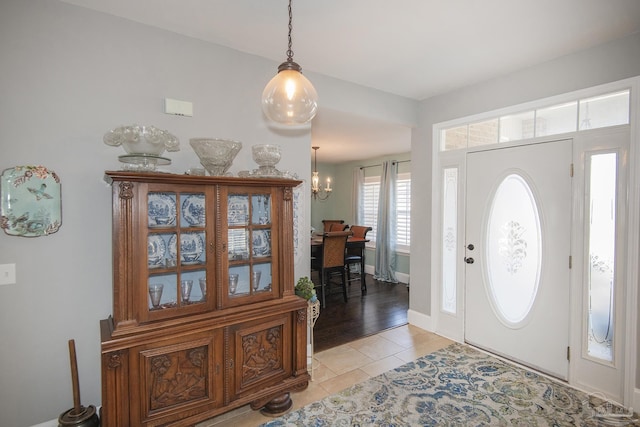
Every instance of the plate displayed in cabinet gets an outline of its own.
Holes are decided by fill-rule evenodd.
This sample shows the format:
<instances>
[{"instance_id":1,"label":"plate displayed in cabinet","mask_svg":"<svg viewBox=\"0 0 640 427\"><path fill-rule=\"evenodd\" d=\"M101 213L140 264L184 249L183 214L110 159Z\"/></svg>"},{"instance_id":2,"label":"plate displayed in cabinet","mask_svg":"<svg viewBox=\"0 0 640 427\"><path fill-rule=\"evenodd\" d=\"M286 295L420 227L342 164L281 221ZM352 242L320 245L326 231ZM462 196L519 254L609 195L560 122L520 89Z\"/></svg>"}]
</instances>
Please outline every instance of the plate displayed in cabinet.
<instances>
[{"instance_id":1,"label":"plate displayed in cabinet","mask_svg":"<svg viewBox=\"0 0 640 427\"><path fill-rule=\"evenodd\" d=\"M253 195L252 198L252 224L258 224L265 225L270 223L270 199L269 195Z\"/></svg>"},{"instance_id":2,"label":"plate displayed in cabinet","mask_svg":"<svg viewBox=\"0 0 640 427\"><path fill-rule=\"evenodd\" d=\"M149 227L170 227L175 223L176 215L176 203L173 197L167 193L148 193L148 221Z\"/></svg>"},{"instance_id":3,"label":"plate displayed in cabinet","mask_svg":"<svg viewBox=\"0 0 640 427\"><path fill-rule=\"evenodd\" d=\"M245 225L248 223L249 205L249 201L248 196L240 195L229 195L228 198L228 209L227 207L228 223L230 225Z\"/></svg>"},{"instance_id":4,"label":"plate displayed in cabinet","mask_svg":"<svg viewBox=\"0 0 640 427\"><path fill-rule=\"evenodd\" d=\"M148 266L151 268L159 268L163 266L162 262L164 258L166 251L166 244L163 238L159 235L149 235L148 238Z\"/></svg>"},{"instance_id":5,"label":"plate displayed in cabinet","mask_svg":"<svg viewBox=\"0 0 640 427\"><path fill-rule=\"evenodd\" d=\"M253 233L252 243L253 257L267 257L271 256L270 230L254 230Z\"/></svg>"},{"instance_id":6,"label":"plate displayed in cabinet","mask_svg":"<svg viewBox=\"0 0 640 427\"><path fill-rule=\"evenodd\" d=\"M181 265L196 265L204 262L200 258L204 252L204 241L202 235L199 233L185 233L181 235L180 251L181 255ZM169 242L169 252L172 258L176 258L177 254L176 247L177 237L174 233Z\"/></svg>"},{"instance_id":7,"label":"plate displayed in cabinet","mask_svg":"<svg viewBox=\"0 0 640 427\"><path fill-rule=\"evenodd\" d=\"M182 204L182 215L189 225L195 227L204 226L205 220L205 198L203 194L193 194L186 197Z\"/></svg>"}]
</instances>

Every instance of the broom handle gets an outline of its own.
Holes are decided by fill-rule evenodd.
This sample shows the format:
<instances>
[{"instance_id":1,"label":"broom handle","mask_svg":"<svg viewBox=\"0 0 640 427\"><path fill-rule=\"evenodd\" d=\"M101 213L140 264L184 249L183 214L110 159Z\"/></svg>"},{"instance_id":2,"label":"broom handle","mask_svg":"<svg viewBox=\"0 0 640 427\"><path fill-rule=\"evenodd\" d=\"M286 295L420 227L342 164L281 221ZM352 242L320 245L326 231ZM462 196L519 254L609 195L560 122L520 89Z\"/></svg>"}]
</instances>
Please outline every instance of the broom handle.
<instances>
[{"instance_id":1,"label":"broom handle","mask_svg":"<svg viewBox=\"0 0 640 427\"><path fill-rule=\"evenodd\" d=\"M80 394L78 378L78 369L77 365L75 343L73 339L68 342L69 348L71 368L72 383L73 391L74 411L75 415L81 412Z\"/></svg>"}]
</instances>

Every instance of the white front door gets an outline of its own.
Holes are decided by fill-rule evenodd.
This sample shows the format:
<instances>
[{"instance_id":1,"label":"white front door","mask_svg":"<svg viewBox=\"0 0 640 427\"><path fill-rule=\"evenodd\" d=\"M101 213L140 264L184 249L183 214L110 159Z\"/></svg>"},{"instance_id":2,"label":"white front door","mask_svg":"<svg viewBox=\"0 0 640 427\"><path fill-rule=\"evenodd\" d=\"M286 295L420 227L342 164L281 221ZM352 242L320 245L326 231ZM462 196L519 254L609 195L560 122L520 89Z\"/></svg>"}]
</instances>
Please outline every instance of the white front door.
<instances>
[{"instance_id":1,"label":"white front door","mask_svg":"<svg viewBox=\"0 0 640 427\"><path fill-rule=\"evenodd\" d=\"M467 154L466 233L465 341L562 379L568 379L568 362L570 299L571 196L572 192L571 166L572 158L572 140L558 141L471 153Z\"/></svg>"}]
</instances>

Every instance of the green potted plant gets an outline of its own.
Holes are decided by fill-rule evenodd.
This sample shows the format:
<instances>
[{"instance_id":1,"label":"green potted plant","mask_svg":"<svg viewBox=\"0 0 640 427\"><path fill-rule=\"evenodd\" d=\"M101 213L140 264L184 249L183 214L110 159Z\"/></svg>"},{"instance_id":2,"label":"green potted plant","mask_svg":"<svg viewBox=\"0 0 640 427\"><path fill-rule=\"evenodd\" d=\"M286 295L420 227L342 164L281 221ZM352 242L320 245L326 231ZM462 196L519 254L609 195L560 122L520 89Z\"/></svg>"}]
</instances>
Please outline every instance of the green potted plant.
<instances>
[{"instance_id":1,"label":"green potted plant","mask_svg":"<svg viewBox=\"0 0 640 427\"><path fill-rule=\"evenodd\" d=\"M309 278L305 276L306 277L300 277L297 282L295 286L295 294L313 303L313 302L317 301L317 298L314 284Z\"/></svg>"}]
</instances>

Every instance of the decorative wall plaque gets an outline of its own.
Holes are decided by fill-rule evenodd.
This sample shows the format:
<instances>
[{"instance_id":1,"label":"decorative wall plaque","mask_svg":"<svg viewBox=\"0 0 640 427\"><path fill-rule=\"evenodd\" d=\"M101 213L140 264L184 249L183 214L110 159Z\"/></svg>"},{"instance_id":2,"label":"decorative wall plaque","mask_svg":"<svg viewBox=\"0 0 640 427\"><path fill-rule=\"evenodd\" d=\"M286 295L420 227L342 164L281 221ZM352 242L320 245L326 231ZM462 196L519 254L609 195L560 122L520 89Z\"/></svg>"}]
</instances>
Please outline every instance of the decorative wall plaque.
<instances>
[{"instance_id":1,"label":"decorative wall plaque","mask_svg":"<svg viewBox=\"0 0 640 427\"><path fill-rule=\"evenodd\" d=\"M0 177L0 191L1 195L0 212L0 226L6 234L25 237L37 237L55 233L60 227L62 223L61 198L61 187L60 180L57 174L43 166L18 166L11 168L5 169Z\"/></svg>"}]
</instances>

